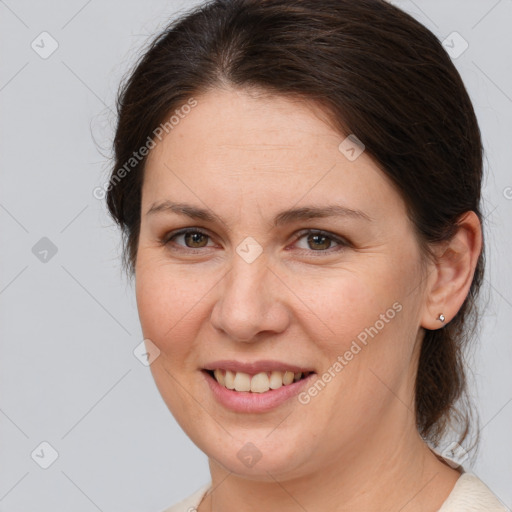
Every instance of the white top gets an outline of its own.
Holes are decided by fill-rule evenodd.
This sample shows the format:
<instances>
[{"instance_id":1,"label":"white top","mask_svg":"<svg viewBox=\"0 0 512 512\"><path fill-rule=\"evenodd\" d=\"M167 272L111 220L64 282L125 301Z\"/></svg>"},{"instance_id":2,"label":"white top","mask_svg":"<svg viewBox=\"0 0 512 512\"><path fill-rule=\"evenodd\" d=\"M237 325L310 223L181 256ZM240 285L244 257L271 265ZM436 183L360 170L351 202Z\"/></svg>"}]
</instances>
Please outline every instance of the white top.
<instances>
[{"instance_id":1,"label":"white top","mask_svg":"<svg viewBox=\"0 0 512 512\"><path fill-rule=\"evenodd\" d=\"M508 510L479 478L474 474L464 472L459 478L450 494L441 507L438 512L509 512ZM196 512L200 502L211 486L211 482L204 485L191 495L178 503L162 511L163 512Z\"/></svg>"}]
</instances>

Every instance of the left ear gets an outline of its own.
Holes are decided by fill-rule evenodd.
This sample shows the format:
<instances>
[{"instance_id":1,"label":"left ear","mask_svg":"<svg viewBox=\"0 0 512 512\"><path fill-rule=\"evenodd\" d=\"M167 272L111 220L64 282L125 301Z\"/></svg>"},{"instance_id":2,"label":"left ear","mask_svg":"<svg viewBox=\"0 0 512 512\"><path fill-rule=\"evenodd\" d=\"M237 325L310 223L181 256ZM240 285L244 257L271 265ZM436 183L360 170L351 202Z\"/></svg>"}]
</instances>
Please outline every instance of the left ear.
<instances>
[{"instance_id":1,"label":"left ear","mask_svg":"<svg viewBox=\"0 0 512 512\"><path fill-rule=\"evenodd\" d=\"M452 239L438 246L437 251L437 260L434 268L429 277L424 310L421 319L421 326L430 330L435 330L445 325L457 314L468 294L482 246L482 235L481 224L475 212L469 211L462 215L457 223L459 227ZM440 313L444 315L445 319L444 323L439 320Z\"/></svg>"}]
</instances>

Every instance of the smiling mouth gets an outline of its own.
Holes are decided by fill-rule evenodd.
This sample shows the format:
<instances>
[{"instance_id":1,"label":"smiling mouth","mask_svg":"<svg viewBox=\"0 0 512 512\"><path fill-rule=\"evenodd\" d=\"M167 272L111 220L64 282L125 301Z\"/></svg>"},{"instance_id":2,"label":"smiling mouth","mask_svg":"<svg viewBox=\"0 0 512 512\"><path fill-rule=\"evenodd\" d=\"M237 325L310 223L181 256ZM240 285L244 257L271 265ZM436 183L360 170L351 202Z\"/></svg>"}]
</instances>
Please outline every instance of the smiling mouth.
<instances>
[{"instance_id":1,"label":"smiling mouth","mask_svg":"<svg viewBox=\"0 0 512 512\"><path fill-rule=\"evenodd\" d=\"M235 372L228 370L219 369L213 370L205 370L204 371L214 379L218 384L227 389L240 392L264 393L281 388L283 386L287 386L304 379L315 372L304 372L278 371L259 372L253 375L243 372Z\"/></svg>"}]
</instances>

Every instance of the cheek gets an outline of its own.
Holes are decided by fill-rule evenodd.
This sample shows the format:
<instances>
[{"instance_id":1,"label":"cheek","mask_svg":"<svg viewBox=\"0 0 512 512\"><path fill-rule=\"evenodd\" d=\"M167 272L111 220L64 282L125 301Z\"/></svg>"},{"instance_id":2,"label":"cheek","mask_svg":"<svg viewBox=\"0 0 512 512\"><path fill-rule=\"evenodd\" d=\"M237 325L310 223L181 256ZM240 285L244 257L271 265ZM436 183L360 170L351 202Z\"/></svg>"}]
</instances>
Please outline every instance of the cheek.
<instances>
[{"instance_id":1,"label":"cheek","mask_svg":"<svg viewBox=\"0 0 512 512\"><path fill-rule=\"evenodd\" d=\"M373 258L369 264L357 270L342 270L334 280L331 276L313 280L303 277L300 282L302 299L316 315L307 314L308 321L302 325L323 355L325 379L336 383L331 388L332 393L324 394L326 408L330 400L351 405L355 410L373 405L379 408L383 399L390 394L379 378L393 389L411 362L413 346L408 316L414 317L414 294L408 293L414 270L398 265L390 258Z\"/></svg>"},{"instance_id":2,"label":"cheek","mask_svg":"<svg viewBox=\"0 0 512 512\"><path fill-rule=\"evenodd\" d=\"M375 259L366 270L361 272L346 271L336 280L316 281L316 286L310 290L304 301L311 304L315 312L323 322L308 321L309 334L322 354L324 363L323 372L318 378L326 384L318 383L315 389L309 388L303 396L303 403L309 401L316 415L332 426L334 432L345 432L348 437L360 435L360 429L368 429L368 435L388 408L392 406L397 397L390 390L399 390L410 365L413 346L408 330L408 321L405 316L411 305L404 294L408 279L399 271L397 266L382 261L378 265ZM404 402L409 398L402 396Z\"/></svg>"},{"instance_id":3,"label":"cheek","mask_svg":"<svg viewBox=\"0 0 512 512\"><path fill-rule=\"evenodd\" d=\"M144 257L140 255L140 264L138 261L139 268L137 268L135 281L136 287L136 299L139 316L144 336L150 338L154 342L160 344L163 333L171 328L176 322L179 317L180 312L176 309L176 300L177 292L171 284L163 268L154 262L148 264L144 264Z\"/></svg>"},{"instance_id":4,"label":"cheek","mask_svg":"<svg viewBox=\"0 0 512 512\"><path fill-rule=\"evenodd\" d=\"M358 339L363 341L376 331L371 327L376 325L378 331L390 330L388 327L393 320L399 306L392 307L397 301L401 303L401 284L397 278L398 273L383 261L376 262L376 258L371 264L357 269L332 269L322 274L318 273L314 276L294 276L291 282L295 282L293 289L300 301L308 307L303 309L302 319L307 322L305 326L316 341L322 345L325 350L331 353L339 354L349 349L352 341Z\"/></svg>"},{"instance_id":5,"label":"cheek","mask_svg":"<svg viewBox=\"0 0 512 512\"><path fill-rule=\"evenodd\" d=\"M144 338L150 339L160 350L160 354L150 366L151 373L162 397L175 418L186 431L190 430L190 426L200 414L201 410L197 408L197 401L190 399L191 386L200 384L195 381L189 381L190 375L195 375L197 368L197 361L193 358L199 325L197 316L200 312L199 300L207 291L194 285L193 281L183 273L153 260L151 265L145 265L141 256L141 265L136 274L136 298L140 322ZM197 392L191 392L196 396L202 396Z\"/></svg>"},{"instance_id":6,"label":"cheek","mask_svg":"<svg viewBox=\"0 0 512 512\"><path fill-rule=\"evenodd\" d=\"M195 276L185 265L181 266L173 265L152 259L151 263L145 264L142 256L136 275L136 299L140 323L144 337L150 339L160 350L165 357L159 362L176 370L187 365L187 357L194 352L198 332L204 322L203 319L208 317L206 310L208 293L218 280L218 275L204 270L198 271ZM198 364L191 361L191 365Z\"/></svg>"},{"instance_id":7,"label":"cheek","mask_svg":"<svg viewBox=\"0 0 512 512\"><path fill-rule=\"evenodd\" d=\"M136 273L136 299L143 329L152 330L163 332L179 322L200 298L201 294L201 281L195 278L185 266L169 265L163 258L153 257L142 252L139 257L138 266Z\"/></svg>"}]
</instances>

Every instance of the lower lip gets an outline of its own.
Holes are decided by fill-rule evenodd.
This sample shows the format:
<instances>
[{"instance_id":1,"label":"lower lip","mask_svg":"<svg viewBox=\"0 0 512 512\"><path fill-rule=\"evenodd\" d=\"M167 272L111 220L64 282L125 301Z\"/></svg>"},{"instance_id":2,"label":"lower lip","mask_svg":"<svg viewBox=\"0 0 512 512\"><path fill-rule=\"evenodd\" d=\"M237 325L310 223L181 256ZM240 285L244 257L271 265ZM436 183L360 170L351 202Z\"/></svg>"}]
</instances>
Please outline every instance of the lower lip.
<instances>
[{"instance_id":1,"label":"lower lip","mask_svg":"<svg viewBox=\"0 0 512 512\"><path fill-rule=\"evenodd\" d=\"M247 413L260 413L269 411L274 409L299 393L303 387L308 386L311 379L317 374L312 373L305 378L287 385L283 385L277 389L271 389L265 393L243 392L239 392L234 390L230 390L219 384L207 371L203 370L202 372L215 398L220 404L233 411Z\"/></svg>"}]
</instances>

